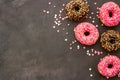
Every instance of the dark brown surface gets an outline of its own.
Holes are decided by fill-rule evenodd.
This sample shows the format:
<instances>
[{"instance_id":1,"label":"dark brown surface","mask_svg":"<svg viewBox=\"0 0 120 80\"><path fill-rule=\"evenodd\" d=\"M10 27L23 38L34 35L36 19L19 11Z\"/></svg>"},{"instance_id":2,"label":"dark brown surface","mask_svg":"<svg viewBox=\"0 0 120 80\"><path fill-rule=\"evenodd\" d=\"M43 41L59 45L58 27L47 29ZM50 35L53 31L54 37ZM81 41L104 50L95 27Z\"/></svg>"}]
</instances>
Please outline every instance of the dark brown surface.
<instances>
[{"instance_id":1,"label":"dark brown surface","mask_svg":"<svg viewBox=\"0 0 120 80\"><path fill-rule=\"evenodd\" d=\"M97 69L97 65L99 61L99 59L107 55L103 48L101 48L99 40L98 40L97 44L86 48L88 49L95 48L104 52L104 54L100 56L90 57L89 57L85 54L85 50L79 50L79 51L74 48L70 51L68 48L69 44L65 43L63 39L64 35L65 36L62 32L57 34L51 27L53 20L53 16L51 16L41 13L42 9L48 9L50 8L52 15L56 12L61 8L60 4L65 3L66 3L70 0L51 0L58 6L54 9L48 7L48 0L0 0L0 80L108 80L102 76L98 73ZM110 1L108 0L88 0L88 4L90 5L90 11L95 11L96 13L96 8L93 4L93 2L97 1L97 6L100 6L99 7L105 2ZM69 23L72 25L67 29L68 31L71 42L74 38L73 31L74 26L79 23L76 23L68 20L64 23ZM114 29L118 31L120 30L120 24L116 27L112 28L108 28L99 26L98 28L101 34L102 33L108 29ZM120 56L120 50L118 50L118 51L113 54L117 55L119 58ZM96 18L96 24L100 25L101 23L98 18L97 20ZM119 78L115 77L116 78L107 79L109 80L119 80ZM91 72L87 69L92 66L93 71ZM120 0L112 0L119 4L120 4ZM91 78L88 74L93 73L94 76ZM91 20L85 20L83 21L87 21L91 22ZM64 28L64 25L60 26Z\"/></svg>"}]
</instances>

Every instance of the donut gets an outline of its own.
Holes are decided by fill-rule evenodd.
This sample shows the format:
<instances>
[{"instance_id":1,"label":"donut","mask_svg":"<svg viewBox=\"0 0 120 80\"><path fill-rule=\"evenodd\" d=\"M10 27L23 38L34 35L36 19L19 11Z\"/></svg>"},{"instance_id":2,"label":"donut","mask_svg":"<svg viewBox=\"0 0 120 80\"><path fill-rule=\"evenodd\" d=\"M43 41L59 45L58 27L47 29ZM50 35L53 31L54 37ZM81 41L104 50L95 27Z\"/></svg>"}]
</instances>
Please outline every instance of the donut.
<instances>
[{"instance_id":1,"label":"donut","mask_svg":"<svg viewBox=\"0 0 120 80\"><path fill-rule=\"evenodd\" d=\"M66 15L70 20L79 21L85 17L85 16L88 12L89 11L87 3L86 3L82 0L71 0L67 5L66 3L65 12L66 10Z\"/></svg>"},{"instance_id":2,"label":"donut","mask_svg":"<svg viewBox=\"0 0 120 80\"><path fill-rule=\"evenodd\" d=\"M81 44L90 45L91 45L95 44L98 39L99 35L98 29L92 24L87 22L83 22L79 24L74 28L75 37Z\"/></svg>"},{"instance_id":3,"label":"donut","mask_svg":"<svg viewBox=\"0 0 120 80\"><path fill-rule=\"evenodd\" d=\"M113 77L117 75L120 69L120 59L116 56L112 55L108 55L106 56L103 58L102 58L98 64L98 70L100 74L108 78L111 77Z\"/></svg>"},{"instance_id":4,"label":"donut","mask_svg":"<svg viewBox=\"0 0 120 80\"><path fill-rule=\"evenodd\" d=\"M120 16L119 18L120 12L119 4L118 6L116 3L112 2L107 2L105 3L104 3L100 9L98 10L100 10L99 13L99 17L103 24L110 27L118 25L120 21Z\"/></svg>"},{"instance_id":5,"label":"donut","mask_svg":"<svg viewBox=\"0 0 120 80\"><path fill-rule=\"evenodd\" d=\"M100 41L103 48L109 52L114 51L116 51L120 46L120 35L118 31L112 30L108 30L106 31L101 34L101 38Z\"/></svg>"}]
</instances>

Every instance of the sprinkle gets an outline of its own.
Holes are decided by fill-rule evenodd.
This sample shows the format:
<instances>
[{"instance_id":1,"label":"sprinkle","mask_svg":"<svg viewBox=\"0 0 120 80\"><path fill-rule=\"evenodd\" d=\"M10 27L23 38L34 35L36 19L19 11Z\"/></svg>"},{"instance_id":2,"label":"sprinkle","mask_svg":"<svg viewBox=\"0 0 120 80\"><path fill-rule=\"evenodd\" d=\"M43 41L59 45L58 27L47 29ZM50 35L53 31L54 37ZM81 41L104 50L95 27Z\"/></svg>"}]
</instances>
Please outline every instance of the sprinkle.
<instances>
[{"instance_id":1,"label":"sprinkle","mask_svg":"<svg viewBox=\"0 0 120 80\"><path fill-rule=\"evenodd\" d=\"M93 17L89 16L90 19Z\"/></svg>"},{"instance_id":2,"label":"sprinkle","mask_svg":"<svg viewBox=\"0 0 120 80\"><path fill-rule=\"evenodd\" d=\"M57 6L54 5L53 7L55 8Z\"/></svg>"},{"instance_id":3,"label":"sprinkle","mask_svg":"<svg viewBox=\"0 0 120 80\"><path fill-rule=\"evenodd\" d=\"M88 55L89 56L91 56L90 52Z\"/></svg>"},{"instance_id":4,"label":"sprinkle","mask_svg":"<svg viewBox=\"0 0 120 80\"><path fill-rule=\"evenodd\" d=\"M94 5L98 4L96 3L98 2L94 2Z\"/></svg>"},{"instance_id":5,"label":"sprinkle","mask_svg":"<svg viewBox=\"0 0 120 80\"><path fill-rule=\"evenodd\" d=\"M94 12L91 12L91 14L94 14Z\"/></svg>"},{"instance_id":6,"label":"sprinkle","mask_svg":"<svg viewBox=\"0 0 120 80\"><path fill-rule=\"evenodd\" d=\"M87 53L89 53L89 50L87 50Z\"/></svg>"},{"instance_id":7,"label":"sprinkle","mask_svg":"<svg viewBox=\"0 0 120 80\"><path fill-rule=\"evenodd\" d=\"M66 24L69 26L71 24Z\"/></svg>"},{"instance_id":8,"label":"sprinkle","mask_svg":"<svg viewBox=\"0 0 120 80\"><path fill-rule=\"evenodd\" d=\"M68 42L66 41L68 41L67 37L64 41Z\"/></svg>"},{"instance_id":9,"label":"sprinkle","mask_svg":"<svg viewBox=\"0 0 120 80\"><path fill-rule=\"evenodd\" d=\"M58 29L57 32L60 32Z\"/></svg>"},{"instance_id":10,"label":"sprinkle","mask_svg":"<svg viewBox=\"0 0 120 80\"><path fill-rule=\"evenodd\" d=\"M65 4L62 4L62 6L65 6Z\"/></svg>"},{"instance_id":11,"label":"sprinkle","mask_svg":"<svg viewBox=\"0 0 120 80\"><path fill-rule=\"evenodd\" d=\"M56 15L55 13L54 18L57 18L57 14Z\"/></svg>"},{"instance_id":12,"label":"sprinkle","mask_svg":"<svg viewBox=\"0 0 120 80\"><path fill-rule=\"evenodd\" d=\"M65 33L68 34L68 32Z\"/></svg>"},{"instance_id":13,"label":"sprinkle","mask_svg":"<svg viewBox=\"0 0 120 80\"><path fill-rule=\"evenodd\" d=\"M93 77L93 74L90 74L90 77Z\"/></svg>"},{"instance_id":14,"label":"sprinkle","mask_svg":"<svg viewBox=\"0 0 120 80\"><path fill-rule=\"evenodd\" d=\"M65 28L62 29L65 30Z\"/></svg>"},{"instance_id":15,"label":"sprinkle","mask_svg":"<svg viewBox=\"0 0 120 80\"><path fill-rule=\"evenodd\" d=\"M91 52L95 51L93 50L95 49L91 49Z\"/></svg>"},{"instance_id":16,"label":"sprinkle","mask_svg":"<svg viewBox=\"0 0 120 80\"><path fill-rule=\"evenodd\" d=\"M47 14L49 14L49 11L47 11Z\"/></svg>"},{"instance_id":17,"label":"sprinkle","mask_svg":"<svg viewBox=\"0 0 120 80\"><path fill-rule=\"evenodd\" d=\"M50 5L51 3L52 2L47 3Z\"/></svg>"},{"instance_id":18,"label":"sprinkle","mask_svg":"<svg viewBox=\"0 0 120 80\"><path fill-rule=\"evenodd\" d=\"M98 27L98 25L95 26Z\"/></svg>"},{"instance_id":19,"label":"sprinkle","mask_svg":"<svg viewBox=\"0 0 120 80\"><path fill-rule=\"evenodd\" d=\"M61 9L59 12L62 13Z\"/></svg>"},{"instance_id":20,"label":"sprinkle","mask_svg":"<svg viewBox=\"0 0 120 80\"><path fill-rule=\"evenodd\" d=\"M95 23L94 19L92 22L93 23Z\"/></svg>"},{"instance_id":21,"label":"sprinkle","mask_svg":"<svg viewBox=\"0 0 120 80\"><path fill-rule=\"evenodd\" d=\"M91 69L93 68L89 68L89 71L93 70Z\"/></svg>"},{"instance_id":22,"label":"sprinkle","mask_svg":"<svg viewBox=\"0 0 120 80\"><path fill-rule=\"evenodd\" d=\"M63 11L65 9L62 8L61 10Z\"/></svg>"},{"instance_id":23,"label":"sprinkle","mask_svg":"<svg viewBox=\"0 0 120 80\"><path fill-rule=\"evenodd\" d=\"M94 54L91 55L94 56Z\"/></svg>"},{"instance_id":24,"label":"sprinkle","mask_svg":"<svg viewBox=\"0 0 120 80\"><path fill-rule=\"evenodd\" d=\"M81 46L77 45L77 49L80 49L80 47Z\"/></svg>"},{"instance_id":25,"label":"sprinkle","mask_svg":"<svg viewBox=\"0 0 120 80\"><path fill-rule=\"evenodd\" d=\"M54 29L56 26L53 26Z\"/></svg>"},{"instance_id":26,"label":"sprinkle","mask_svg":"<svg viewBox=\"0 0 120 80\"><path fill-rule=\"evenodd\" d=\"M71 50L72 50L72 47L68 48Z\"/></svg>"},{"instance_id":27,"label":"sprinkle","mask_svg":"<svg viewBox=\"0 0 120 80\"><path fill-rule=\"evenodd\" d=\"M86 49L86 47L83 47L83 49Z\"/></svg>"},{"instance_id":28,"label":"sprinkle","mask_svg":"<svg viewBox=\"0 0 120 80\"><path fill-rule=\"evenodd\" d=\"M46 10L43 10L43 12L46 12Z\"/></svg>"}]
</instances>

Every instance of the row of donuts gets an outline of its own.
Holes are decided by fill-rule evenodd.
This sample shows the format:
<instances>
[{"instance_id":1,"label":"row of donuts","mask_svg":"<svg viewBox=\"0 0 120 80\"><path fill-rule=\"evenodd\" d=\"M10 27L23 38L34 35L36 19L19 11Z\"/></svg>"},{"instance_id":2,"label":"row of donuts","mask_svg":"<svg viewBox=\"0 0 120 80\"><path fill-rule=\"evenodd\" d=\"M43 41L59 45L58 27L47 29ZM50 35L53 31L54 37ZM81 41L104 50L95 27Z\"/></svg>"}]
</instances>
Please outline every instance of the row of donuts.
<instances>
[{"instance_id":1,"label":"row of donuts","mask_svg":"<svg viewBox=\"0 0 120 80\"><path fill-rule=\"evenodd\" d=\"M79 24L74 28L75 37L81 44L90 45L92 45L96 43L99 37L99 32L97 28L92 24L88 22L83 22ZM109 27L113 27L119 24L120 22L120 9L118 5L116 3L112 2L107 2L103 4L99 10L99 17L102 23L107 26ZM108 55L106 56L102 59L100 61L98 65L98 70L100 74L108 78L111 77L113 77L117 75L120 71L120 60L117 56L113 55ZM89 10L88 7L87 3L81 0L72 0L66 5L65 10L66 10L66 14L70 20L76 21L80 21L85 17ZM108 30L103 33L102 34L100 40L102 47L109 52L114 51L116 51L119 47L120 49L120 33L118 31L112 30Z\"/></svg>"},{"instance_id":2,"label":"row of donuts","mask_svg":"<svg viewBox=\"0 0 120 80\"><path fill-rule=\"evenodd\" d=\"M103 24L109 27L113 27L119 24L120 22L120 9L119 5L118 5L114 2L107 2L103 4L99 10L99 17ZM82 0L71 0L66 6L65 8L66 14L70 20L79 21L83 19L83 17L84 19L86 15L89 11L88 4Z\"/></svg>"}]
</instances>

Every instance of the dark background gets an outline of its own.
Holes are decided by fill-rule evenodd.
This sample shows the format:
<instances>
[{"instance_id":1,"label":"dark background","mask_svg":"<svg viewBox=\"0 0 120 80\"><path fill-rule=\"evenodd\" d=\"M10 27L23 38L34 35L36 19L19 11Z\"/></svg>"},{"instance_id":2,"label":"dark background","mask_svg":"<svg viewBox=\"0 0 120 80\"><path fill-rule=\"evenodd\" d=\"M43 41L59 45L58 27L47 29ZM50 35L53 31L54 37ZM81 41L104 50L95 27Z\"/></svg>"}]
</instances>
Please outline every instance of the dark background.
<instances>
[{"instance_id":1,"label":"dark background","mask_svg":"<svg viewBox=\"0 0 120 80\"><path fill-rule=\"evenodd\" d=\"M52 1L56 6L56 8L54 9L48 6L48 0L0 0L0 80L107 80L105 77L101 76L98 72L97 69L97 65L99 61L100 57L101 58L108 54L107 53L101 46L98 39L98 43L92 46L86 46L88 50L89 49L93 48L104 51L104 54L99 56L90 57L85 54L85 50L81 49L79 50L75 49L74 45L72 50L69 50L69 43L65 43L64 39L65 35L64 32L57 33L56 31L52 29L53 21L53 16L50 16L61 9L61 5L68 2L70 0L49 0ZM66 28L69 33L68 37L70 42L74 39L73 28L80 22L75 22L67 20L66 19L65 24L70 23L71 26ZM92 11L96 12L96 8L93 4L93 2L97 2L97 6L100 7L104 2L111 1L109 0L88 0L88 4L90 5L90 10L89 15L91 11ZM100 26L101 22L96 17L96 23L94 23L99 25L98 29L100 30L100 34L105 31L105 30L110 29L120 30L120 24L116 27L112 28L102 27ZM45 9L50 10L50 14L48 15L43 13L42 10ZM120 57L120 50L117 51L112 53ZM109 79L108 80L119 80L120 78L116 77ZM120 4L120 0L111 0L119 4ZM84 21L88 21L90 22L92 21L88 19L84 19ZM92 71L90 72L88 67L92 67ZM90 73L92 73L94 77L89 77ZM59 27L66 27L63 25ZM75 44L79 44L78 42ZM84 45L80 45L81 47Z\"/></svg>"}]
</instances>

